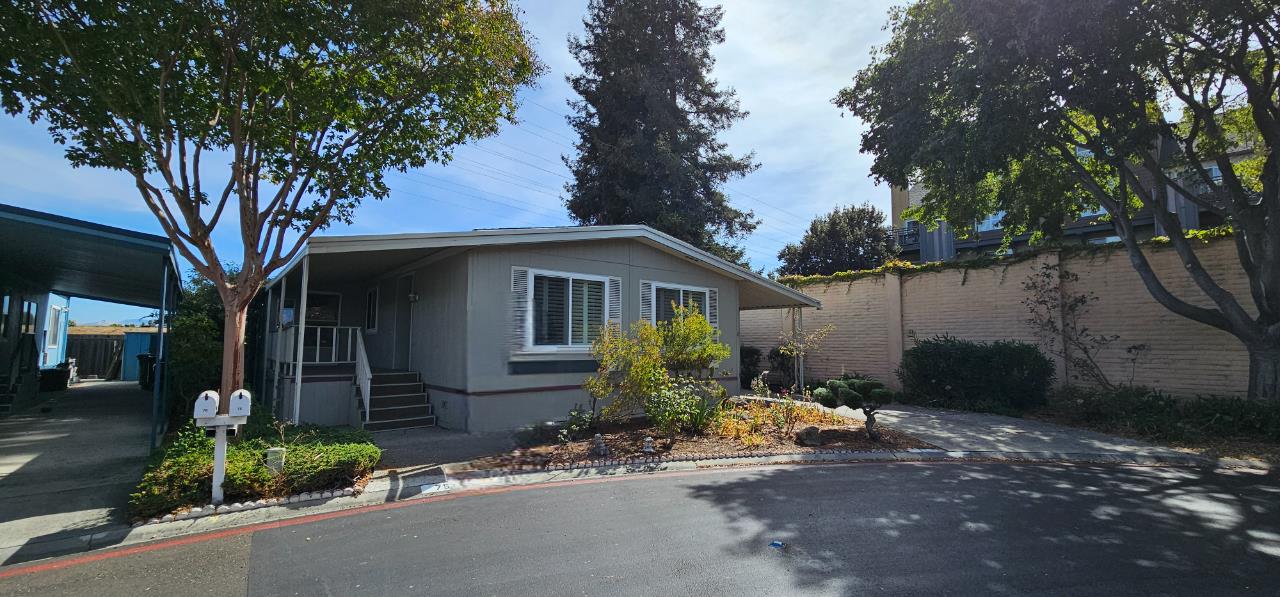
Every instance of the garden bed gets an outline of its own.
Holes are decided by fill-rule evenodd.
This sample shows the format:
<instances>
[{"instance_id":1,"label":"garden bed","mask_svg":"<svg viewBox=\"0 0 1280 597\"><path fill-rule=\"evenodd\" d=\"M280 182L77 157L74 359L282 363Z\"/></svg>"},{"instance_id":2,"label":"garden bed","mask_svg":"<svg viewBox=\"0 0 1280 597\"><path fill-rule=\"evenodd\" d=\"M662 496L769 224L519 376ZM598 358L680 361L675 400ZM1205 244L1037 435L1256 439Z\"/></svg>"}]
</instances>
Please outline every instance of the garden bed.
<instances>
[{"instance_id":1,"label":"garden bed","mask_svg":"<svg viewBox=\"0 0 1280 597\"><path fill-rule=\"evenodd\" d=\"M362 487L382 455L368 431L339 427L279 425L264 411L254 415L242 429L242 437L229 441L223 487L226 504L284 497L301 493ZM214 440L188 421L164 448L157 450L129 502L130 519L141 520L208 504L211 496ZM267 468L265 453L269 447L286 447L285 466L279 474Z\"/></svg>"},{"instance_id":2,"label":"garden bed","mask_svg":"<svg viewBox=\"0 0 1280 597\"><path fill-rule=\"evenodd\" d=\"M792 402L794 423L788 423L785 411L787 403L750 401L730 405L706 433L699 435L678 434L673 438L664 437L644 418L599 424L592 432L600 434L609 451L608 460L654 457L669 458L721 457L738 455L795 454L831 450L900 450L935 447L909 435L877 425L882 435L878 441L872 441L867 434L862 421L845 418L808 403ZM601 460L592 450L595 442L591 434L565 442L559 441L552 432L526 435L522 448L502 454L469 461L467 468L477 470L558 467ZM817 427L818 445L810 446L798 444L796 434L808 427ZM646 454L643 449L645 437L653 437L655 452Z\"/></svg>"}]
</instances>

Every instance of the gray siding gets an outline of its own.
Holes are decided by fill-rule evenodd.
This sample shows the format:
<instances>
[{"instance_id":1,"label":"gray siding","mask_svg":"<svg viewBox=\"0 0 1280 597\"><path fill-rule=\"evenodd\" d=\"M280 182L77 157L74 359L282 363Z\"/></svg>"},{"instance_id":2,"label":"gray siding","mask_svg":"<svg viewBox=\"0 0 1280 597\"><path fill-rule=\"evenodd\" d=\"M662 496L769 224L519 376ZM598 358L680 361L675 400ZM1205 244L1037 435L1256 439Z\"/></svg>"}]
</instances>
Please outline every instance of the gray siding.
<instances>
[{"instance_id":1,"label":"gray siding","mask_svg":"<svg viewBox=\"0 0 1280 597\"><path fill-rule=\"evenodd\" d=\"M720 366L726 376L737 377L739 330L738 287L737 282L687 260L675 257L632 240L622 240L475 249L469 253L471 272L469 289L471 318L466 342L469 403L469 431L507 429L535 422L563 418L575 404L586 404L590 397L579 387L591 373L560 373L510 374L509 363L514 359L547 357L514 354L509 341L514 323L510 310L511 268L520 267L619 277L623 280L622 312L625 326L640 318L640 282L646 280L715 288L718 292L721 339L732 347L732 356ZM590 359L589 350L570 355L558 354L556 360Z\"/></svg>"}]
</instances>

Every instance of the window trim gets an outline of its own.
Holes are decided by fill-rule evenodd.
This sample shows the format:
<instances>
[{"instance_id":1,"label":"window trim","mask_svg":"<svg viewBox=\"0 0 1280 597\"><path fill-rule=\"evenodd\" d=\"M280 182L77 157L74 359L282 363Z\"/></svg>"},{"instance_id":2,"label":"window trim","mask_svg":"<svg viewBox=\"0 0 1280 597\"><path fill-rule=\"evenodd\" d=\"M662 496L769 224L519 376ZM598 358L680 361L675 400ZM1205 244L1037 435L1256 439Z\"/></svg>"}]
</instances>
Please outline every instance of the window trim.
<instances>
[{"instance_id":1,"label":"window trim","mask_svg":"<svg viewBox=\"0 0 1280 597\"><path fill-rule=\"evenodd\" d=\"M650 324L657 325L659 320L657 316L659 308L657 301L657 293L659 288L673 289L683 291L688 291L703 292L706 296L702 306L702 316L710 321L710 303L712 290L719 290L713 288L664 282L655 280L642 280L650 285L650 296L649 298L652 312L647 314L642 314L642 319L647 318Z\"/></svg>"},{"instance_id":2,"label":"window trim","mask_svg":"<svg viewBox=\"0 0 1280 597\"><path fill-rule=\"evenodd\" d=\"M61 341L61 329L62 323L65 318L66 308L58 305L51 305L49 308L49 314L45 324L48 329L48 335L46 341L46 349L56 349L60 347Z\"/></svg>"},{"instance_id":3,"label":"window trim","mask_svg":"<svg viewBox=\"0 0 1280 597\"><path fill-rule=\"evenodd\" d=\"M528 289L525 299L525 323L523 351L533 353L560 352L589 352L592 344L534 345L534 316L535 280L537 276L566 278L569 282L569 312L572 313L572 281L576 279L602 282L603 286L602 324L608 324L610 311L609 290L609 280L618 276L613 276L530 268L525 268L528 274ZM571 337L571 321L566 321L566 329Z\"/></svg>"},{"instance_id":4,"label":"window trim","mask_svg":"<svg viewBox=\"0 0 1280 597\"><path fill-rule=\"evenodd\" d=\"M380 309L380 285L376 284L366 290L366 302L363 321L362 325L364 333L371 334L377 334L381 318ZM373 321L374 325L370 328L369 324L370 306L372 306Z\"/></svg>"}]
</instances>

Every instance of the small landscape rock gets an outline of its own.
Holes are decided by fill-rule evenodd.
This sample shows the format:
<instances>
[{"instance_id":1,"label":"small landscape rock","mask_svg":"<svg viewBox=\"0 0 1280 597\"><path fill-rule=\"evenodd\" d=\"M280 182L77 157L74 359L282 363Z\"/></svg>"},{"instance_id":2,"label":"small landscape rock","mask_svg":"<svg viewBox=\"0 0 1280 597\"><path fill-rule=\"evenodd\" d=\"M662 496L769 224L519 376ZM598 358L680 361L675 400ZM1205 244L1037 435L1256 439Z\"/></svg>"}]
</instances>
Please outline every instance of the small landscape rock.
<instances>
[{"instance_id":1,"label":"small landscape rock","mask_svg":"<svg viewBox=\"0 0 1280 597\"><path fill-rule=\"evenodd\" d=\"M342 494L345 496L350 496L354 495L354 489L349 487L342 490Z\"/></svg>"},{"instance_id":2,"label":"small landscape rock","mask_svg":"<svg viewBox=\"0 0 1280 597\"><path fill-rule=\"evenodd\" d=\"M175 520L175 516L172 514L167 514L160 518L162 522L170 522L174 520Z\"/></svg>"},{"instance_id":3,"label":"small landscape rock","mask_svg":"<svg viewBox=\"0 0 1280 597\"><path fill-rule=\"evenodd\" d=\"M820 430L815 426L809 426L796 433L796 440L799 445L810 447L815 447L821 445Z\"/></svg>"}]
</instances>

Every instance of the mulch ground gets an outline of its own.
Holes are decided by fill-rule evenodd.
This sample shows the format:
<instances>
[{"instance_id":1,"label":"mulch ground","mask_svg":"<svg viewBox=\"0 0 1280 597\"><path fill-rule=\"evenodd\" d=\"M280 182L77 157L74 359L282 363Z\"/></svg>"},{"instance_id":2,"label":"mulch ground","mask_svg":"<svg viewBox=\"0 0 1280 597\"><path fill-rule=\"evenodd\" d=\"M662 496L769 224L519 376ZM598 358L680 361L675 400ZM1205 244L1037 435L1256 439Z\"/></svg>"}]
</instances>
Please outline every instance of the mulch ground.
<instances>
[{"instance_id":1,"label":"mulch ground","mask_svg":"<svg viewBox=\"0 0 1280 597\"><path fill-rule=\"evenodd\" d=\"M609 459L621 459L651 457L707 457L744 455L793 454L837 449L848 450L899 450L936 447L906 434L877 425L883 437L878 441L869 440L862 421L847 420L847 424L817 424L821 445L810 447L797 444L794 434L787 436L779 432L762 433L763 443L748 448L739 439L714 435L688 436L682 435L672 439L663 438L642 419L621 423L604 423L597 428L609 450ZM477 470L561 466L600 460L591 454L592 438L561 444L552 439L504 454L481 458L470 462L469 468ZM647 454L642 451L645 436L654 437L655 454ZM797 425L797 431L811 425Z\"/></svg>"}]
</instances>

